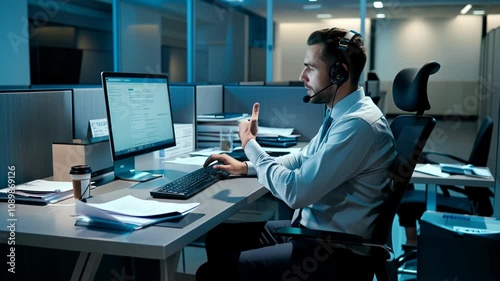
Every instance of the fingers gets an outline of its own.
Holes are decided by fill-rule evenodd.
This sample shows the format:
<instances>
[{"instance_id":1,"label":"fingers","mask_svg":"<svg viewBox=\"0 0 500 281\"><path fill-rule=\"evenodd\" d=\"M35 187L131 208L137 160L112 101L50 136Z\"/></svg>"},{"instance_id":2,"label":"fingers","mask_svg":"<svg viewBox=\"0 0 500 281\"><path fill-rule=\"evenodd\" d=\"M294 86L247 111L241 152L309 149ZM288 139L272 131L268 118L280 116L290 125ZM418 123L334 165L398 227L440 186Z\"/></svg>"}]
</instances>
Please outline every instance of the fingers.
<instances>
[{"instance_id":1,"label":"fingers","mask_svg":"<svg viewBox=\"0 0 500 281\"><path fill-rule=\"evenodd\" d=\"M221 170L232 173L232 169L231 165L227 164L216 164L218 165L214 165L213 168L217 170Z\"/></svg>"},{"instance_id":2,"label":"fingers","mask_svg":"<svg viewBox=\"0 0 500 281\"><path fill-rule=\"evenodd\" d=\"M209 156L206 160L203 165L203 167L207 167L209 165L214 161L216 161L211 157L214 155L210 155L212 156Z\"/></svg>"},{"instance_id":3,"label":"fingers","mask_svg":"<svg viewBox=\"0 0 500 281\"><path fill-rule=\"evenodd\" d=\"M203 166L205 167L209 166L212 162L217 161L222 161L224 159L223 154L211 154L206 160Z\"/></svg>"},{"instance_id":4,"label":"fingers","mask_svg":"<svg viewBox=\"0 0 500 281\"><path fill-rule=\"evenodd\" d=\"M259 115L260 105L259 103L255 103L253 106L252 117L252 121L257 120L258 120Z\"/></svg>"}]
</instances>

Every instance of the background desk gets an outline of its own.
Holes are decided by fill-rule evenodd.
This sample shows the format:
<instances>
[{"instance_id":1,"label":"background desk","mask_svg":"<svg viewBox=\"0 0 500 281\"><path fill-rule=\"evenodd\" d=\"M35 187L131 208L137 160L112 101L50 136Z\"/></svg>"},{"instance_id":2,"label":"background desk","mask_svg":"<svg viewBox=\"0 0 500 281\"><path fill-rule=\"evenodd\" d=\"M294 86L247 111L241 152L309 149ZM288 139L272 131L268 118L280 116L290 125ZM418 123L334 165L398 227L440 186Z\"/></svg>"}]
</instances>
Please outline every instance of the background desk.
<instances>
[{"instance_id":1,"label":"background desk","mask_svg":"<svg viewBox=\"0 0 500 281\"><path fill-rule=\"evenodd\" d=\"M436 201L437 185L449 185L468 186L472 186L480 188L487 188L495 186L495 181L493 177L487 178L482 178L472 177L461 175L451 175L447 178L443 178L422 173L415 171L412 175L410 183L417 184L426 184L426 210L436 210Z\"/></svg>"},{"instance_id":2,"label":"background desk","mask_svg":"<svg viewBox=\"0 0 500 281\"><path fill-rule=\"evenodd\" d=\"M92 280L98 265L103 254L160 260L160 272L162 280L172 280L175 274L177 253L184 247L238 211L265 194L267 190L260 185L255 178L234 178L216 183L202 192L187 200L170 200L177 202L198 202L202 204L193 212L203 214L203 216L182 229L153 226L131 232L124 233L74 226L75 218L71 216L75 214L74 199L67 200L53 206L42 206L16 205L16 244L54 249L77 251L81 253L71 280ZM155 182L151 181L134 186L134 182L114 181L93 190L91 202L100 202L115 199L129 194L142 199L151 199L149 192ZM159 160L153 160L156 166L168 169L167 178L172 180L196 168L192 166L185 166L177 165L173 167L163 164L158 164ZM0 229L0 243L7 243L9 232L7 225L8 214L6 203L0 203L0 219L3 223ZM91 258L85 273L78 272L84 269L83 260ZM22 264L17 264L18 269L22 269Z\"/></svg>"}]
</instances>

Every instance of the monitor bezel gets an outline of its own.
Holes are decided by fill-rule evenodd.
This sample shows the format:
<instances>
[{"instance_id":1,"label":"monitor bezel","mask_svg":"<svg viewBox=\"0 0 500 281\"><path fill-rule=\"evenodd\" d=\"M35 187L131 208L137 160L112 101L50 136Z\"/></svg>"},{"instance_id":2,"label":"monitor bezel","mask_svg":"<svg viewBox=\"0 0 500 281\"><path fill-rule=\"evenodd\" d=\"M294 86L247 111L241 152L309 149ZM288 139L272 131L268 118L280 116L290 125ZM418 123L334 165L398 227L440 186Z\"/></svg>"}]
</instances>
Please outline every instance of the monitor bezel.
<instances>
[{"instance_id":1,"label":"monitor bezel","mask_svg":"<svg viewBox=\"0 0 500 281\"><path fill-rule=\"evenodd\" d=\"M113 161L121 160L133 157L176 146L174 124L173 115L171 119L171 126L173 134L172 142L170 142L157 146L135 151L117 155L115 148L112 124L110 114L109 99L108 97L107 84L105 81L106 78L156 78L165 79L168 91L169 108L171 115L172 115L172 109L171 93L167 74L134 73L124 72L109 72L105 71L101 73L101 80L104 94L105 98L107 118L108 123L109 139Z\"/></svg>"}]
</instances>

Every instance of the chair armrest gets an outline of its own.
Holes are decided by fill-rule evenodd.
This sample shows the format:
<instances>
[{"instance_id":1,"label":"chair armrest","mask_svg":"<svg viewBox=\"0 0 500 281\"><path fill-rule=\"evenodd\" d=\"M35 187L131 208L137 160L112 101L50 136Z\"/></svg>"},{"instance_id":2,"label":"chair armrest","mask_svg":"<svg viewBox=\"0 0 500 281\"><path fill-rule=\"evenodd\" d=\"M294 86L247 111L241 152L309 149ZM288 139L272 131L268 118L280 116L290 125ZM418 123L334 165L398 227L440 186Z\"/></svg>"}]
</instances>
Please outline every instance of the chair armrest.
<instances>
[{"instance_id":1,"label":"chair armrest","mask_svg":"<svg viewBox=\"0 0 500 281\"><path fill-rule=\"evenodd\" d=\"M396 266L399 270L402 266L402 265L406 263L411 260L416 260L417 258L417 250L416 248L404 252L403 254L396 258ZM399 272L402 273L404 272Z\"/></svg>"},{"instance_id":2,"label":"chair armrest","mask_svg":"<svg viewBox=\"0 0 500 281\"><path fill-rule=\"evenodd\" d=\"M422 159L427 163L437 163L433 161L431 161L428 157L428 156L433 155L435 155L452 159L458 162L460 162L466 164L468 161L462 158L452 155L449 154L432 151L424 151L422 154Z\"/></svg>"},{"instance_id":3,"label":"chair armrest","mask_svg":"<svg viewBox=\"0 0 500 281\"><path fill-rule=\"evenodd\" d=\"M384 250L387 254L387 261L392 261L395 257L393 250L389 246L375 243L360 236L352 234L346 233L326 231L316 230L304 228L292 227L282 227L275 230L274 234L280 236L284 236L298 238L315 239L319 238L330 242L341 244L362 246L375 248Z\"/></svg>"}]
</instances>

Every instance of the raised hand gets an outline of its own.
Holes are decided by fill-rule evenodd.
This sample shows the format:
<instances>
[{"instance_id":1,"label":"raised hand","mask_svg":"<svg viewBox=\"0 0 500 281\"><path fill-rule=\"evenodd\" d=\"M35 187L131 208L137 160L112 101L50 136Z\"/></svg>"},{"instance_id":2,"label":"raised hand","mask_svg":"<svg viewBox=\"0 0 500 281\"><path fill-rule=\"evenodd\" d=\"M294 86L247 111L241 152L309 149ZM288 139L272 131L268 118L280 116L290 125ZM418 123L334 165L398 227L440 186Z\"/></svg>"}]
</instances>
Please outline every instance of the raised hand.
<instances>
[{"instance_id":1,"label":"raised hand","mask_svg":"<svg viewBox=\"0 0 500 281\"><path fill-rule=\"evenodd\" d=\"M258 132L258 119L260 107L260 103L256 103L253 105L252 116L250 120L251 121L245 120L239 123L239 133L240 139L242 143L242 146L244 149L249 140L254 139L255 139Z\"/></svg>"}]
</instances>

